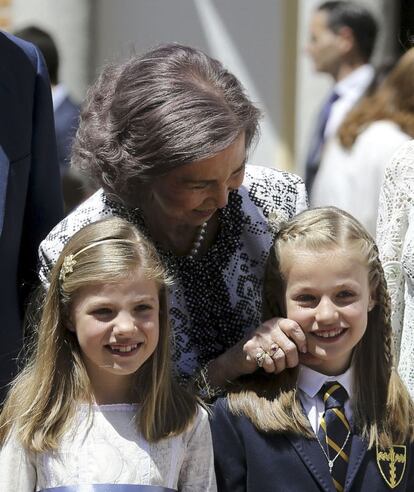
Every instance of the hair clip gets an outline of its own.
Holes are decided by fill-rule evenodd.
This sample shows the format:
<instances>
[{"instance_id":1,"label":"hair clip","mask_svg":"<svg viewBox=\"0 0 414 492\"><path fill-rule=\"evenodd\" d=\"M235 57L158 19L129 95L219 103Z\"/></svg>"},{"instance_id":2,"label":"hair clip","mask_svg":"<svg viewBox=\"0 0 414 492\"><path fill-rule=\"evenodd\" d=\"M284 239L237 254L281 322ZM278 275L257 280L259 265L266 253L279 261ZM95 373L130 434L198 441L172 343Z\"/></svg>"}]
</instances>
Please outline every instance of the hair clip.
<instances>
[{"instance_id":1,"label":"hair clip","mask_svg":"<svg viewBox=\"0 0 414 492\"><path fill-rule=\"evenodd\" d=\"M268 216L268 224L271 230L276 233L280 230L283 225L287 222L288 218L280 211L271 211Z\"/></svg>"},{"instance_id":2,"label":"hair clip","mask_svg":"<svg viewBox=\"0 0 414 492\"><path fill-rule=\"evenodd\" d=\"M73 268L76 263L76 261L73 254L68 254L70 255L65 256L63 263L61 267L59 278L61 282L65 281L66 277L68 274L73 272Z\"/></svg>"},{"instance_id":3,"label":"hair clip","mask_svg":"<svg viewBox=\"0 0 414 492\"><path fill-rule=\"evenodd\" d=\"M103 239L92 243L86 246L75 253L65 256L64 260L61 267L59 278L61 282L65 281L67 275L73 272L73 266L77 263L75 259L76 257L91 248L101 244L115 243L130 244L135 244L137 243L128 239L116 238L109 238L107 239Z\"/></svg>"}]
</instances>

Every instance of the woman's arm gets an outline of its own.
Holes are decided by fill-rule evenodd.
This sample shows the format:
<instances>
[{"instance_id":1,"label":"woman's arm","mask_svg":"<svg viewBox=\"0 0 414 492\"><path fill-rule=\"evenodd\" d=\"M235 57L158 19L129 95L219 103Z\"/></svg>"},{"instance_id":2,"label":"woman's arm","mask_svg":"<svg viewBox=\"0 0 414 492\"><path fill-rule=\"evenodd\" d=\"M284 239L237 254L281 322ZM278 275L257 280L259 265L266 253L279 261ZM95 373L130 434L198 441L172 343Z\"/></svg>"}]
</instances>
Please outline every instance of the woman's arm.
<instances>
[{"instance_id":1,"label":"woman's arm","mask_svg":"<svg viewBox=\"0 0 414 492\"><path fill-rule=\"evenodd\" d=\"M264 354L261 366L268 373L278 373L289 367L294 367L299 363L298 350L302 353L306 353L306 338L300 326L292 320L280 318L272 318L261 325L252 333L215 359L211 361L202 368L196 380L196 384L201 392L202 397L209 400L224 392L227 385L242 375L252 373L258 369L258 354Z\"/></svg>"}]
</instances>

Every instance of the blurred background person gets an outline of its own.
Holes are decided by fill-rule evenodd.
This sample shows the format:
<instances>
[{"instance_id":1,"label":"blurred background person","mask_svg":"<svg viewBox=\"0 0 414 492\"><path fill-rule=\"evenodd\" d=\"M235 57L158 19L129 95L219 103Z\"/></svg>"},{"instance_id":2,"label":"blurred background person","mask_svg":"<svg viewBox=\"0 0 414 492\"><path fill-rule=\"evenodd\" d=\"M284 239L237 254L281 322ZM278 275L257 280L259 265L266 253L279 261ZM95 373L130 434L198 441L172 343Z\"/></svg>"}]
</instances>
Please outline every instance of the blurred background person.
<instances>
[{"instance_id":1,"label":"blurred background person","mask_svg":"<svg viewBox=\"0 0 414 492\"><path fill-rule=\"evenodd\" d=\"M369 64L375 45L378 28L375 18L364 6L351 1L326 1L319 5L312 15L310 23L310 37L307 47L307 51L313 61L316 71L329 74L336 83L321 109L315 125L315 131L310 144L305 166L305 181L308 192L312 197L312 188L314 180L317 174L326 142L335 135L338 128L351 108L355 105L371 84L374 77L374 68Z\"/></svg>"},{"instance_id":2,"label":"blurred background person","mask_svg":"<svg viewBox=\"0 0 414 492\"><path fill-rule=\"evenodd\" d=\"M360 220L373 236L375 236L379 194L385 168L394 152L406 141L414 137L414 49L410 49L406 54L402 56L395 66L373 94L362 99L347 116L338 131L336 138L329 141L323 154L319 171L314 182L311 201L312 206L334 205L347 211Z\"/></svg>"},{"instance_id":3,"label":"blurred background person","mask_svg":"<svg viewBox=\"0 0 414 492\"><path fill-rule=\"evenodd\" d=\"M52 88L53 109L57 148L57 152L61 176L65 216L93 193L96 189L78 171L70 167L70 163L72 146L79 122L80 107L70 96L66 87L58 78L60 62L59 52L53 37L47 32L34 25L30 25L15 31L15 35L36 45L43 54L49 74Z\"/></svg>"},{"instance_id":4,"label":"blurred background person","mask_svg":"<svg viewBox=\"0 0 414 492\"><path fill-rule=\"evenodd\" d=\"M79 122L79 107L70 96L66 87L63 83L59 82L59 53L55 41L49 33L33 24L13 32L18 37L34 44L39 48L45 60L49 75L52 88L53 107L57 147L58 159L62 177L70 166L70 154L73 141Z\"/></svg>"},{"instance_id":5,"label":"blurred background person","mask_svg":"<svg viewBox=\"0 0 414 492\"><path fill-rule=\"evenodd\" d=\"M45 64L38 50L32 45L5 33L0 33L0 239L0 295L2 312L0 354L0 402L4 400L7 385L15 374L17 367L17 357L22 345L23 336L22 323L27 298L37 282L37 250L40 242L51 228L63 217L63 211L53 123L53 115L49 81Z\"/></svg>"},{"instance_id":6,"label":"blurred background person","mask_svg":"<svg viewBox=\"0 0 414 492\"><path fill-rule=\"evenodd\" d=\"M69 167L62 177L62 187L64 202L64 212L66 216L96 191L96 187L82 174L78 170L73 167Z\"/></svg>"}]
</instances>

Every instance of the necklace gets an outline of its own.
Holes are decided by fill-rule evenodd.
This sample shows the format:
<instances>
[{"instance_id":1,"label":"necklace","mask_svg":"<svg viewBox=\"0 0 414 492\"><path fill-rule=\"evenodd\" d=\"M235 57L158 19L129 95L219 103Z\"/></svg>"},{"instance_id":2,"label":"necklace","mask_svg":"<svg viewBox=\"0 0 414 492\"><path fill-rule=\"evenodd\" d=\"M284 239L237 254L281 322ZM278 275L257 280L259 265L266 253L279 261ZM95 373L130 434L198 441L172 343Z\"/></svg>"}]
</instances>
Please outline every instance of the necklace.
<instances>
[{"instance_id":1,"label":"necklace","mask_svg":"<svg viewBox=\"0 0 414 492\"><path fill-rule=\"evenodd\" d=\"M337 459L340 454L344 449L347 443L350 436L350 431L348 431L346 438L342 446L335 456L331 459L330 460L329 453L329 446L327 446L328 454L326 452L324 448L317 435L316 436L317 441L321 448L328 462L328 465L330 474L332 474L332 470L334 465L335 460Z\"/></svg>"},{"instance_id":2,"label":"necklace","mask_svg":"<svg viewBox=\"0 0 414 492\"><path fill-rule=\"evenodd\" d=\"M206 221L201 225L192 245L191 249L188 255L186 256L189 258L193 258L197 255L200 248L205 238L208 222Z\"/></svg>"}]
</instances>

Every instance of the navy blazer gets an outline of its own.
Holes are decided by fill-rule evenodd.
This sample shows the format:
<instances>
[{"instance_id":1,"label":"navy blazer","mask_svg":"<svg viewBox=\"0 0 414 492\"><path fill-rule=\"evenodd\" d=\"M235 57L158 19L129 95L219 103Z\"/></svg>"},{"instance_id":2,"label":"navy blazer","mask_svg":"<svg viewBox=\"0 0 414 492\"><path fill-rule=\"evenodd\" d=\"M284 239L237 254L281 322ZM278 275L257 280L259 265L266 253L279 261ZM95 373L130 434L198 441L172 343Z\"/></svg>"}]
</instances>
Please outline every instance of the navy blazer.
<instances>
[{"instance_id":1,"label":"navy blazer","mask_svg":"<svg viewBox=\"0 0 414 492\"><path fill-rule=\"evenodd\" d=\"M8 34L0 32L0 291L1 313L0 336L0 402L4 396L4 385L8 383L15 372L16 366L15 358L21 347L22 337L22 318L25 301L28 293L37 281L37 251L39 243L63 216L63 207L61 194L59 170L57 162L52 103L49 80L43 58L33 45Z\"/></svg>"},{"instance_id":2,"label":"navy blazer","mask_svg":"<svg viewBox=\"0 0 414 492\"><path fill-rule=\"evenodd\" d=\"M218 492L296 492L300 491L313 492L336 492L329 472L327 461L316 439L309 439L290 434L265 433L258 431L246 417L233 415L229 410L225 399L220 399L215 404L211 425L215 458ZM356 434L352 438L352 445L344 492L414 491L414 445L406 445L406 459L405 470L402 464L397 464L396 469L397 480L403 470L401 482L393 489L388 485L377 464L375 449L367 450L367 444ZM384 474L390 480L389 463L383 460Z\"/></svg>"}]
</instances>

